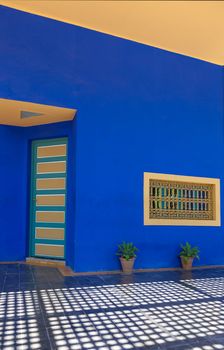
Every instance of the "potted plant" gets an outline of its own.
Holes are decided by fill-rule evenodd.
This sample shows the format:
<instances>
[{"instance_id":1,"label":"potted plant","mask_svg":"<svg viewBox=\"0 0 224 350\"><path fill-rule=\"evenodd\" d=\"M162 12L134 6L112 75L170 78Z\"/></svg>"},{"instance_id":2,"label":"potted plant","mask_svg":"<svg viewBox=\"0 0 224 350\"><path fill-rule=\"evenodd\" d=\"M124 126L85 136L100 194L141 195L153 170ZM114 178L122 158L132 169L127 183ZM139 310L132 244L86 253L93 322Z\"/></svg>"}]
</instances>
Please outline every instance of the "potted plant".
<instances>
[{"instance_id":1,"label":"potted plant","mask_svg":"<svg viewBox=\"0 0 224 350\"><path fill-rule=\"evenodd\" d=\"M117 254L119 257L121 264L123 272L127 274L131 274L133 270L133 266L135 261L136 255L137 254L135 254L138 249L132 244L134 243L128 243L124 242L118 246L118 249Z\"/></svg>"},{"instance_id":2,"label":"potted plant","mask_svg":"<svg viewBox=\"0 0 224 350\"><path fill-rule=\"evenodd\" d=\"M191 270L193 261L195 257L196 258L199 259L199 251L198 247L192 247L187 241L185 245L181 245L182 250L179 255L181 260L182 266L183 269L187 270Z\"/></svg>"}]
</instances>

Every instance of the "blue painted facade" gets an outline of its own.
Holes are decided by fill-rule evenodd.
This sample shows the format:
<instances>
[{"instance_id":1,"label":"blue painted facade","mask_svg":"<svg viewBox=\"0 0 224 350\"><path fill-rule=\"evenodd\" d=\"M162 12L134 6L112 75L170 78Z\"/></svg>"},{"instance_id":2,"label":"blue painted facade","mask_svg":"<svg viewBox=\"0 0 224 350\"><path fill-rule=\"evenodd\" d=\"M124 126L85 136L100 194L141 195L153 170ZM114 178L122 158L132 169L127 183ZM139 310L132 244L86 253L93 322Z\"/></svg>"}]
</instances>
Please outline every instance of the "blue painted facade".
<instances>
[{"instance_id":1,"label":"blue painted facade","mask_svg":"<svg viewBox=\"0 0 224 350\"><path fill-rule=\"evenodd\" d=\"M133 241L139 250L136 268L173 267L180 265L177 256L180 243L187 241L199 246L201 253L200 265L224 264L224 238L223 227L143 226L143 171L223 178L223 69L219 66L115 37L7 8L0 7L0 97L78 109L76 121L39 127L25 128L0 126L1 141L0 154L0 181L2 185L0 200L0 260L23 260L27 254L29 197L29 146L32 139L69 136L68 201L67 248L68 264L78 271L114 270L120 267L115 253L117 244L124 240ZM222 188L221 203L224 198Z\"/></svg>"}]
</instances>

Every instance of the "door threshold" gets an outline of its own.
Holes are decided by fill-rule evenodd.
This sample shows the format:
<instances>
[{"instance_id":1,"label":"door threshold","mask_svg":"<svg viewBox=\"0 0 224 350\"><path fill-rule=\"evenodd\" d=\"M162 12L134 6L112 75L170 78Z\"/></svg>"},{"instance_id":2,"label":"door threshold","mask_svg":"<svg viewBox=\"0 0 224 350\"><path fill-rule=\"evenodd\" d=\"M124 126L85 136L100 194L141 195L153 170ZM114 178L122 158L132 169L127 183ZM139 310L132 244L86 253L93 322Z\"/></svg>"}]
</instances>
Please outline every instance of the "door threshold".
<instances>
[{"instance_id":1,"label":"door threshold","mask_svg":"<svg viewBox=\"0 0 224 350\"><path fill-rule=\"evenodd\" d=\"M38 258L31 257L27 257L26 259L26 263L32 265L46 266L53 267L64 267L66 266L65 261L52 259Z\"/></svg>"}]
</instances>

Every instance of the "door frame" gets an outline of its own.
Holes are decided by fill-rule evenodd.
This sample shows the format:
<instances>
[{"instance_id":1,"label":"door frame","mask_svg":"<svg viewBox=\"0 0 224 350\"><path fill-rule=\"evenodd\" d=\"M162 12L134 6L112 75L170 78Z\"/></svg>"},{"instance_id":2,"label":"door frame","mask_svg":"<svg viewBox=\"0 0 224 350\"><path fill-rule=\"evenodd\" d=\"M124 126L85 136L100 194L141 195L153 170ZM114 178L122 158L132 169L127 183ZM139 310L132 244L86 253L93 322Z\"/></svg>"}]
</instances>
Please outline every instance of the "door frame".
<instances>
[{"instance_id":1,"label":"door frame","mask_svg":"<svg viewBox=\"0 0 224 350\"><path fill-rule=\"evenodd\" d=\"M67 191L68 185L67 187L68 175L68 137L62 136L64 137L48 138L43 138L39 139L31 140L31 144L29 145L30 151L30 172L29 191L30 195L29 196L29 222L28 229L29 227L28 238L28 249L29 257L57 260L66 261L66 249L67 237L66 233L67 225ZM66 148L66 175L65 198L65 212L64 235L64 258L57 257L53 257L35 256L35 250L34 252L35 242L35 223L36 223L35 219L36 211L33 199L35 194L35 190L36 170L35 168L37 156L34 151L37 150L37 145L46 145L46 142L49 142L50 145L56 144L60 141L66 143L67 147Z\"/></svg>"}]
</instances>

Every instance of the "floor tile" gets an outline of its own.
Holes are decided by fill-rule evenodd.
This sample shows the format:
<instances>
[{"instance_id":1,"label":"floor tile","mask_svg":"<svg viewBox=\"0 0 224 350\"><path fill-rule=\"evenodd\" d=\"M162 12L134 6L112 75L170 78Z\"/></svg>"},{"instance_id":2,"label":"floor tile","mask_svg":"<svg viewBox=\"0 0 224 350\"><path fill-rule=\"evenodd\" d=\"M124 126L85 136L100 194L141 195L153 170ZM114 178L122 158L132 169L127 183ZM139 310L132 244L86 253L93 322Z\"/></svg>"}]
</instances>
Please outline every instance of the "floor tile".
<instances>
[{"instance_id":1,"label":"floor tile","mask_svg":"<svg viewBox=\"0 0 224 350\"><path fill-rule=\"evenodd\" d=\"M2 264L0 268L0 349L9 350L15 349L28 350L36 349L49 350L76 350L81 349L104 350L143 349L158 350L213 350L224 349L224 269L211 269L187 271L169 271L145 273L124 274L63 277L57 269L20 264Z\"/></svg>"}]
</instances>

